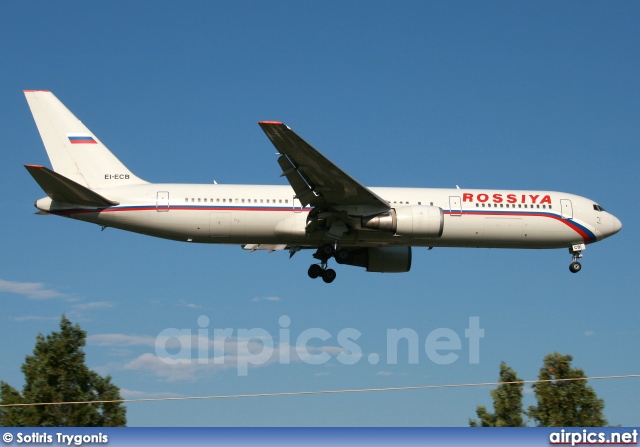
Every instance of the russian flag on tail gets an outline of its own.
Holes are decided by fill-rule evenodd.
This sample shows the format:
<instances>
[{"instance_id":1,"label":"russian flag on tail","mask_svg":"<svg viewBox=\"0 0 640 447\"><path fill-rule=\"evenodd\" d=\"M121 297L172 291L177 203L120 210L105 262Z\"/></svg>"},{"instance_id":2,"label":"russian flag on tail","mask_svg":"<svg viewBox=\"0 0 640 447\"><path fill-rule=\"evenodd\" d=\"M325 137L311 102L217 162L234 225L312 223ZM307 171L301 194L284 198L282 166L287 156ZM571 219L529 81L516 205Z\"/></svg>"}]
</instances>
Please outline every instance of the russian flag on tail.
<instances>
[{"instance_id":1,"label":"russian flag on tail","mask_svg":"<svg viewBox=\"0 0 640 447\"><path fill-rule=\"evenodd\" d=\"M93 137L89 134L85 133L68 133L67 136L71 144L97 144L97 143Z\"/></svg>"}]
</instances>

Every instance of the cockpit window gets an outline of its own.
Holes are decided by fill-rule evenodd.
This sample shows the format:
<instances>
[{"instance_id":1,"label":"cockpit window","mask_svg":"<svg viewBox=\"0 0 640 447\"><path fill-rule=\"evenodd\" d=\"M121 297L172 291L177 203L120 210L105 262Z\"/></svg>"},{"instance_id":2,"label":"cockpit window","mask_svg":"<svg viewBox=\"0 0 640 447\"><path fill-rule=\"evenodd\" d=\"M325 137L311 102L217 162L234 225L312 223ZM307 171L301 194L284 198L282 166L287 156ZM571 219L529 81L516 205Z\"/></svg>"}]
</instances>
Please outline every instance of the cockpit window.
<instances>
[{"instance_id":1,"label":"cockpit window","mask_svg":"<svg viewBox=\"0 0 640 447\"><path fill-rule=\"evenodd\" d=\"M594 210L599 211L605 211L605 209L599 205L595 204L593 206Z\"/></svg>"}]
</instances>

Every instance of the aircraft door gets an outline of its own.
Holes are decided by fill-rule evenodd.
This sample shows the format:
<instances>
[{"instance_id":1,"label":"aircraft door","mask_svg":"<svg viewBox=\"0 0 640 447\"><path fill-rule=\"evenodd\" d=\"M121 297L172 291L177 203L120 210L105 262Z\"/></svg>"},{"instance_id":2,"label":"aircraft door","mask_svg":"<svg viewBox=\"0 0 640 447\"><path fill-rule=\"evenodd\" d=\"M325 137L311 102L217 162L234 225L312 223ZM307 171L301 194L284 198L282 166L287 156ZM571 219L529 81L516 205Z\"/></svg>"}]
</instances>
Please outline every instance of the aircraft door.
<instances>
[{"instance_id":1,"label":"aircraft door","mask_svg":"<svg viewBox=\"0 0 640 447\"><path fill-rule=\"evenodd\" d=\"M460 216L462 215L461 204L461 198L458 196L451 196L449 197L450 207L450 215L455 216Z\"/></svg>"},{"instance_id":2,"label":"aircraft door","mask_svg":"<svg viewBox=\"0 0 640 447\"><path fill-rule=\"evenodd\" d=\"M159 212L168 212L169 210L169 192L167 191L158 191L157 194L156 206L156 210Z\"/></svg>"},{"instance_id":3,"label":"aircraft door","mask_svg":"<svg viewBox=\"0 0 640 447\"><path fill-rule=\"evenodd\" d=\"M293 202L293 211L296 213L300 213L302 210L302 205L300 201L294 196L293 199L292 204Z\"/></svg>"},{"instance_id":4,"label":"aircraft door","mask_svg":"<svg viewBox=\"0 0 640 447\"><path fill-rule=\"evenodd\" d=\"M567 199L561 199L561 213L563 218L568 219L573 219L573 212L571 200Z\"/></svg>"}]
</instances>

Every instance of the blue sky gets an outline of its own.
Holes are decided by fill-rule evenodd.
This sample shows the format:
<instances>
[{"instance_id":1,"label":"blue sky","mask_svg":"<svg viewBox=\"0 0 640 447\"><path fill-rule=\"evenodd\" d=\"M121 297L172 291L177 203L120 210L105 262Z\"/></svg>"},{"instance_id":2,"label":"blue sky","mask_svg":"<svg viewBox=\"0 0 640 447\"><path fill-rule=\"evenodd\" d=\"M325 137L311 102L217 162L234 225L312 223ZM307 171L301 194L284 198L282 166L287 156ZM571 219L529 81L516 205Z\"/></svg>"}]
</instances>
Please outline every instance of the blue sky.
<instances>
[{"instance_id":1,"label":"blue sky","mask_svg":"<svg viewBox=\"0 0 640 447\"><path fill-rule=\"evenodd\" d=\"M175 397L489 382L497 380L500 361L506 361L524 379L536 379L544 355L555 351L574 355L574 363L590 376L640 374L637 271L638 261L629 237L637 232L638 152L640 107L640 5L636 2L368 2L366 6L353 2L20 2L0 3L0 45L4 70L0 71L0 113L3 153L0 180L4 194L0 284L1 379L21 388L21 364L33 348L36 334L54 331L63 312L88 332L87 364L103 374L111 374L125 397ZM50 89L138 176L154 182L283 184L271 144L256 123L261 120L282 120L364 185L540 189L572 192L595 200L623 221L622 233L586 249L582 273L570 274L566 250L534 251L459 249L415 249L411 273L382 275L343 266L331 286L306 278L309 254L247 253L238 247L193 245L160 240L59 218L34 215L33 201L45 195L21 165L30 163L50 165L21 90ZM465 426L478 405L491 405L488 387L387 392L128 404L128 421L131 426ZM332 359L322 364L268 362L242 375L231 365L167 364L158 361L154 344L166 330L209 331L231 327L237 342L242 329L262 328L285 353L306 329L322 328L331 338L311 341L313 353L327 352ZM421 349L417 363L409 363L406 348L400 348L397 365L388 364L386 331L404 327L416 332L422 346L431 332L445 327L461 338L460 358L448 365L437 364ZM605 413L611 424L640 425L640 379L590 382L606 403ZM356 329L364 359L351 366L336 361L339 332ZM480 344L480 362L471 365L465 332L471 317L479 317L485 335ZM289 345L283 338L281 317L289 317ZM525 405L534 404L533 394L526 393ZM371 353L380 356L378 364L369 363Z\"/></svg>"}]
</instances>

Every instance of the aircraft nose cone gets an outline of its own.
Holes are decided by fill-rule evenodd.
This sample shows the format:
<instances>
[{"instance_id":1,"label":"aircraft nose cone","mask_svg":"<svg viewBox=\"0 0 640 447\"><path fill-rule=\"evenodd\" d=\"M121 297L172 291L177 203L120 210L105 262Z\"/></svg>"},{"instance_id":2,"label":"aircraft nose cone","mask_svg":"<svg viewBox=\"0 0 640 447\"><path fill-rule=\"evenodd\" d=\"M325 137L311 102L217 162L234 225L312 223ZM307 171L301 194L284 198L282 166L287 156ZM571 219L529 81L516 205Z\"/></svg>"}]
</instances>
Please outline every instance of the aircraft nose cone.
<instances>
[{"instance_id":1,"label":"aircraft nose cone","mask_svg":"<svg viewBox=\"0 0 640 447\"><path fill-rule=\"evenodd\" d=\"M622 223L621 222L617 217L613 216L613 223L612 230L611 234L614 234L620 231L622 227Z\"/></svg>"}]
</instances>

